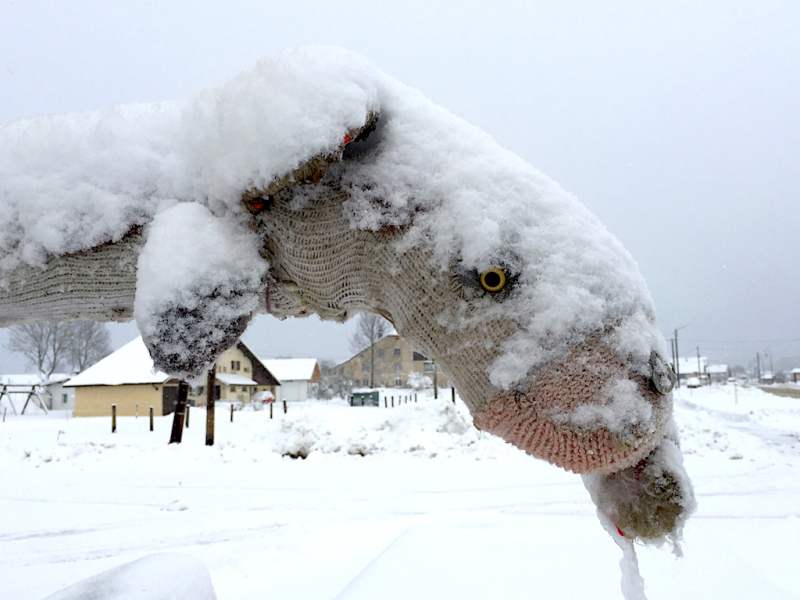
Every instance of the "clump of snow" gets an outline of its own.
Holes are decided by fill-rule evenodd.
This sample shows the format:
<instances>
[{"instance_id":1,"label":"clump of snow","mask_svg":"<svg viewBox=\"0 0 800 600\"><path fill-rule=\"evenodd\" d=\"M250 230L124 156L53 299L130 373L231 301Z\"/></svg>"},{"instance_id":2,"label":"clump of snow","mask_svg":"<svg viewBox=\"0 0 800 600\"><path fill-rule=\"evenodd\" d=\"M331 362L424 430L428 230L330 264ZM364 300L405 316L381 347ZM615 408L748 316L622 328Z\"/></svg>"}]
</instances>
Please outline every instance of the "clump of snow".
<instances>
[{"instance_id":1,"label":"clump of snow","mask_svg":"<svg viewBox=\"0 0 800 600\"><path fill-rule=\"evenodd\" d=\"M139 257L137 268L137 286L134 315L144 340L150 349L156 368L185 379L195 376L216 359L217 355L236 341L260 305L262 282L269 265L260 255L258 238L233 220L214 217L208 209L198 204L181 203L157 215L147 230L147 241Z\"/></svg>"},{"instance_id":2,"label":"clump of snow","mask_svg":"<svg viewBox=\"0 0 800 600\"><path fill-rule=\"evenodd\" d=\"M173 553L160 553L148 555L130 563L113 568L76 583L65 589L49 596L44 600L217 600L208 570L202 561L192 556Z\"/></svg>"},{"instance_id":3,"label":"clump of snow","mask_svg":"<svg viewBox=\"0 0 800 600\"><path fill-rule=\"evenodd\" d=\"M431 378L421 373L415 372L411 372L408 376L407 381L408 385L414 390L417 391L425 389L431 389L433 386L433 382Z\"/></svg>"},{"instance_id":4,"label":"clump of snow","mask_svg":"<svg viewBox=\"0 0 800 600\"><path fill-rule=\"evenodd\" d=\"M453 454L468 454L483 458L492 457L512 447L495 437L479 431L472 426L466 411L460 411L449 401L402 405L392 410L367 407L348 408L346 413L339 413L337 418L330 414L306 411L283 420L279 435L273 444L274 452L295 458L305 458L313 453L367 456L382 454L408 454L424 457Z\"/></svg>"},{"instance_id":5,"label":"clump of snow","mask_svg":"<svg viewBox=\"0 0 800 600\"><path fill-rule=\"evenodd\" d=\"M645 399L639 390L637 383L628 379L614 379L609 382L604 389L599 392L601 400L598 404L584 404L577 407L569 414L553 414L554 421L588 430L592 430L602 427L619 434L649 425L652 414L652 406Z\"/></svg>"}]
</instances>

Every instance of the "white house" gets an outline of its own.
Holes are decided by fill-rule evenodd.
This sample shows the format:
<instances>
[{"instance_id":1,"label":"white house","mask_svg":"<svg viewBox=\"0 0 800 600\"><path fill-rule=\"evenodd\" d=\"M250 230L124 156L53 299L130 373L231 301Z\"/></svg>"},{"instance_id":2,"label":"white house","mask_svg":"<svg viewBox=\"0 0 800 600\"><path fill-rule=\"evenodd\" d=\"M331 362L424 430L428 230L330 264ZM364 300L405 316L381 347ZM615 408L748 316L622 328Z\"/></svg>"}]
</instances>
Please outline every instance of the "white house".
<instances>
[{"instance_id":1,"label":"white house","mask_svg":"<svg viewBox=\"0 0 800 600\"><path fill-rule=\"evenodd\" d=\"M50 410L56 410L73 411L75 406L75 387L65 387L65 383L75 375L61 374L54 373L45 381L41 384L44 390L42 397Z\"/></svg>"},{"instance_id":2,"label":"white house","mask_svg":"<svg viewBox=\"0 0 800 600\"><path fill-rule=\"evenodd\" d=\"M727 364L713 364L707 366L707 372L711 383L726 383L731 376L730 370Z\"/></svg>"},{"instance_id":3,"label":"white house","mask_svg":"<svg viewBox=\"0 0 800 600\"><path fill-rule=\"evenodd\" d=\"M319 365L317 359L313 358L279 359L267 359L259 358L260 362L280 381L281 385L276 388L276 401L304 401L318 396L320 375Z\"/></svg>"},{"instance_id":4,"label":"white house","mask_svg":"<svg viewBox=\"0 0 800 600\"><path fill-rule=\"evenodd\" d=\"M678 360L678 369L676 369L681 380L696 378L705 383L707 376L707 357L689 356L691 357L680 357Z\"/></svg>"}]
</instances>

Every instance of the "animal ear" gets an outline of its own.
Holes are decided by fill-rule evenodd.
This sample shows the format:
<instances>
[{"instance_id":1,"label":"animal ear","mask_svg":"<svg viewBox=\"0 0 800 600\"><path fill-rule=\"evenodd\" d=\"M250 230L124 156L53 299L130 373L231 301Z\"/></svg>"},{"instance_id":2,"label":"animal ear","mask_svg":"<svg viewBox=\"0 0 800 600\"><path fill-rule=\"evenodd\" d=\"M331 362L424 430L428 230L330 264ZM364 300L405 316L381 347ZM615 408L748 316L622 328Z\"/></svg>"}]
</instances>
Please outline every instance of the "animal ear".
<instances>
[{"instance_id":1,"label":"animal ear","mask_svg":"<svg viewBox=\"0 0 800 600\"><path fill-rule=\"evenodd\" d=\"M246 190L242 196L243 205L252 213L258 213L267 207L269 197L290 186L316 184L322 180L330 166L341 161L348 146L365 140L375 129L379 117L377 113L370 112L366 116L364 125L342 133L342 140L337 148L311 157L302 163L294 170L282 176L275 178L266 188L251 188Z\"/></svg>"}]
</instances>

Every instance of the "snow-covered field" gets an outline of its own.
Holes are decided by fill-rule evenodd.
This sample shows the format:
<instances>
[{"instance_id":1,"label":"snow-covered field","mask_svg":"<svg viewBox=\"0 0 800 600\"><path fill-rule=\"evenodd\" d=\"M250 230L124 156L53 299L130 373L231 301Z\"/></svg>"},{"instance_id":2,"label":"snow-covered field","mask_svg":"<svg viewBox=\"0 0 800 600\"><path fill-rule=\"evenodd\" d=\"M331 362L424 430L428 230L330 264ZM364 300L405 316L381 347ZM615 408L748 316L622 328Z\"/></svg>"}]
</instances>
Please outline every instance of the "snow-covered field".
<instances>
[{"instance_id":1,"label":"snow-covered field","mask_svg":"<svg viewBox=\"0 0 800 600\"><path fill-rule=\"evenodd\" d=\"M205 411L193 408L183 444L167 446L171 417L158 418L152 434L146 418L120 418L114 435L108 418L67 419L64 414L8 416L0 429L0 597L12 600L39 600L75 582L151 554L164 552L189 554L206 565L219 600L272 599L333 600L519 598L620 598L619 548L601 527L580 478L534 459L472 427L462 403L453 408L447 392L438 402L428 398L393 408L350 408L341 402L292 404L289 413L236 412L233 424L224 408L217 412L216 446L204 447ZM800 400L739 388L737 405L730 386L677 391L676 409L687 466L697 491L699 508L685 530L684 558L676 559L667 549L637 548L649 599L800 598ZM294 459L282 454L307 455L307 460ZM165 555L163 565L180 564Z\"/></svg>"}]
</instances>

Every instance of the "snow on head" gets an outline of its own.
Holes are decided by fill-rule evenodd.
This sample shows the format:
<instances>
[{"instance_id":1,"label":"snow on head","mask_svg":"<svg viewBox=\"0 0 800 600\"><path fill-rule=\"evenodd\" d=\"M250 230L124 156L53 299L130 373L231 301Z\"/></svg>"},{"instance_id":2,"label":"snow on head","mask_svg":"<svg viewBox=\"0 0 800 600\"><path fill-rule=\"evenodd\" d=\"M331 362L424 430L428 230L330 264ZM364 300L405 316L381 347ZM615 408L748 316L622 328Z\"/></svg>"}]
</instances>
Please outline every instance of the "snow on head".
<instances>
[{"instance_id":1,"label":"snow on head","mask_svg":"<svg viewBox=\"0 0 800 600\"><path fill-rule=\"evenodd\" d=\"M61 115L14 121L0 126L0 247L0 270L10 269L21 262L42 265L48 253L57 255L86 249L121 238L134 228L149 221L164 206L179 200L209 204L218 212L228 209L239 212L242 192L250 187L263 187L294 169L309 157L337 149L345 132L364 124L365 115L376 110L376 68L357 55L337 48L310 48L285 52L278 57L258 63L255 68L188 101L117 107L100 112Z\"/></svg>"}]
</instances>

